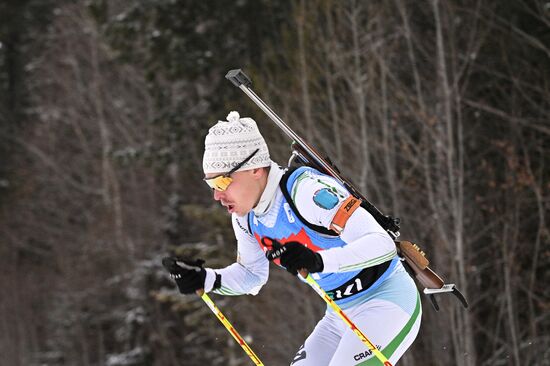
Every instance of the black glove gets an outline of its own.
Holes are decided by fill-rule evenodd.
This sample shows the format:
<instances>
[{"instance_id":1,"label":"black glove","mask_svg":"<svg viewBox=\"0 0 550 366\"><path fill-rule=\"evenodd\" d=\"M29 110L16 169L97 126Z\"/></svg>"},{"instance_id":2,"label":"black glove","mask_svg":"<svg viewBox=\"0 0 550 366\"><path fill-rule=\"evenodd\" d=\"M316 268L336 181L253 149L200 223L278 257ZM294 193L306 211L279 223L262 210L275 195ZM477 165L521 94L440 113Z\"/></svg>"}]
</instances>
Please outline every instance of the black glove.
<instances>
[{"instance_id":1,"label":"black glove","mask_svg":"<svg viewBox=\"0 0 550 366\"><path fill-rule=\"evenodd\" d=\"M204 288L204 286L206 275L206 270L202 267L205 262L201 259L195 260L197 261L184 260L174 257L167 257L162 260L163 266L170 272L170 276L174 278L179 290L183 294L190 294L194 293L198 290Z\"/></svg>"},{"instance_id":2,"label":"black glove","mask_svg":"<svg viewBox=\"0 0 550 366\"><path fill-rule=\"evenodd\" d=\"M311 273L320 272L323 270L324 266L321 255L315 252L298 242L292 241L282 245L278 241L267 238L263 238L268 240L263 240L264 245L272 247L273 248L266 253L268 260L272 261L277 258L280 258L280 263L290 274L297 275L298 270L305 269Z\"/></svg>"}]
</instances>

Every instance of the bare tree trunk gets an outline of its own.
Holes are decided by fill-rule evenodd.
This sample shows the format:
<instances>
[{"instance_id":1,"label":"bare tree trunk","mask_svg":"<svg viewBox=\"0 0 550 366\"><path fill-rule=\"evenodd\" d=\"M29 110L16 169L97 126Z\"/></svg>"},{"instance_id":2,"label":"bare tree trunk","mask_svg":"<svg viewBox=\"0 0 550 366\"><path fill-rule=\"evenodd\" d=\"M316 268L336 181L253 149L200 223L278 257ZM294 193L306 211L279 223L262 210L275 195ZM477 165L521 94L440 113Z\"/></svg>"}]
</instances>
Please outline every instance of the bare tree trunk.
<instances>
[{"instance_id":1,"label":"bare tree trunk","mask_svg":"<svg viewBox=\"0 0 550 366\"><path fill-rule=\"evenodd\" d=\"M508 331L509 329L511 348L509 344L506 348L511 349L514 359L514 365L518 366L521 365L519 353L518 333L516 323L516 311L514 307L513 292L511 269L513 261L513 253L509 253L509 246L518 239L515 234L518 231L512 227L513 232L511 236L509 232L510 231L509 224L505 224L503 228L503 236L501 242L502 257L503 261L502 265L504 284L504 292L506 308L506 312L508 323ZM517 221L516 213L515 211L512 215Z\"/></svg>"},{"instance_id":2,"label":"bare tree trunk","mask_svg":"<svg viewBox=\"0 0 550 366\"><path fill-rule=\"evenodd\" d=\"M300 11L297 16L298 36L298 52L300 64L300 78L303 106L304 116L306 127L306 140L312 141L314 132L314 125L311 110L311 101L308 82L308 71L306 55L307 54L305 40L306 24L305 20L306 14L306 4L305 0L300 0Z\"/></svg>"},{"instance_id":3,"label":"bare tree trunk","mask_svg":"<svg viewBox=\"0 0 550 366\"><path fill-rule=\"evenodd\" d=\"M397 184L395 162L395 155L394 132L393 119L389 117L387 87L387 67L385 64L385 55L382 47L382 53L379 58L380 66L380 82L381 106L380 110L382 130L383 147L384 170L386 174L387 184L389 187L389 192L385 189L383 190L384 194L384 197L389 196L391 203L391 215L399 215L399 202L397 190Z\"/></svg>"},{"instance_id":4,"label":"bare tree trunk","mask_svg":"<svg viewBox=\"0 0 550 366\"><path fill-rule=\"evenodd\" d=\"M352 35L353 72L353 79L351 83L353 96L354 95L360 129L359 137L360 136L359 186L362 192L368 196L367 178L370 171L370 160L368 142L368 133L366 93L364 87L368 76L363 71L361 59L362 51L360 41L360 31L358 22L360 17L361 10L360 5L353 1L349 16Z\"/></svg>"},{"instance_id":5,"label":"bare tree trunk","mask_svg":"<svg viewBox=\"0 0 550 366\"><path fill-rule=\"evenodd\" d=\"M405 39L406 41L409 60L411 66L414 79L414 83L415 87L416 95L422 116L425 117L426 109L422 90L422 86L417 64L414 50L412 40L412 35L409 22L409 17L407 12L406 5L402 0L396 0L396 5L398 9L403 23Z\"/></svg>"},{"instance_id":6,"label":"bare tree trunk","mask_svg":"<svg viewBox=\"0 0 550 366\"><path fill-rule=\"evenodd\" d=\"M441 192L448 192L448 203L451 214L449 218L453 235L451 240L454 241L454 255L461 289L467 297L467 289L463 215L463 185L462 130L460 118L453 119L453 105L455 101L448 77L448 69L445 57L446 53L444 43L442 22L439 10L439 0L433 0L432 5L436 30L437 58L439 84L442 91L443 111L444 131L444 143L440 145L445 156L445 170L448 187L442 187ZM463 339L462 345L464 349L465 358L460 357L462 352L457 349L457 364L472 365L476 363L475 349L473 345L473 333L469 314L461 312L456 314L458 319L457 331L462 333L459 338ZM455 124L457 125L456 142L455 141ZM453 93L460 93L456 88ZM459 108L460 104L455 106Z\"/></svg>"},{"instance_id":7,"label":"bare tree trunk","mask_svg":"<svg viewBox=\"0 0 550 366\"><path fill-rule=\"evenodd\" d=\"M99 61L98 50L99 45L98 36L95 29L92 29L93 35L91 38L90 50L91 54L91 61L93 72L93 82L92 86L94 93L95 110L100 131L102 154L102 173L103 193L104 203L112 209L114 214L113 217L114 221L115 241L116 245L121 249L125 244L123 230L123 219L120 184L111 161L112 143L111 132L107 124L105 114L105 108L103 102L103 95L101 82L103 79L101 73ZM90 25L90 29L96 25Z\"/></svg>"},{"instance_id":8,"label":"bare tree trunk","mask_svg":"<svg viewBox=\"0 0 550 366\"><path fill-rule=\"evenodd\" d=\"M335 41L334 20L328 2L325 6L325 15L327 22L327 28L328 36L324 43L325 58L324 67L325 76L327 83L327 97L329 104L330 116L333 135L333 140L336 150L336 162L341 163L343 159L341 130L340 123L340 119L337 112L337 104L334 90L335 78L334 72L339 68L337 54L337 52L334 45Z\"/></svg>"},{"instance_id":9,"label":"bare tree trunk","mask_svg":"<svg viewBox=\"0 0 550 366\"><path fill-rule=\"evenodd\" d=\"M546 242L550 242L550 234L546 226L546 211L544 207L544 198L542 187L544 183L540 181L537 182L536 175L532 170L531 165L532 164L525 145L523 145L524 157L523 161L528 175L528 181L532 191L535 196L538 215L538 225L533 252L532 251L531 269L528 282L527 290L529 299L530 337L532 339L536 339L538 335L534 297L536 284L539 279L537 277L537 270L540 254L541 244L546 238ZM541 146L538 150L542 151ZM544 166L540 168L544 170Z\"/></svg>"}]
</instances>

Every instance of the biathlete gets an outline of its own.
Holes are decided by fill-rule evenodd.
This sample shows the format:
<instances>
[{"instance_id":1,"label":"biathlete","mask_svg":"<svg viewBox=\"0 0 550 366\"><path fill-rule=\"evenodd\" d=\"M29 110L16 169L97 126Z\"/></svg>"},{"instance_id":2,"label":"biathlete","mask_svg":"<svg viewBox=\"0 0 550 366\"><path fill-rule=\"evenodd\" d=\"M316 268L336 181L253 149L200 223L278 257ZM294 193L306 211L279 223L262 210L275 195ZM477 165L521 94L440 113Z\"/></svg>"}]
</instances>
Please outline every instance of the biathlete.
<instances>
[{"instance_id":1,"label":"biathlete","mask_svg":"<svg viewBox=\"0 0 550 366\"><path fill-rule=\"evenodd\" d=\"M272 249L273 243L284 245L286 250L274 262L295 276L302 269L307 270L319 284L388 359L394 365L413 342L419 331L422 312L420 298L415 284L399 260L393 240L366 210L353 203L352 196L334 179L306 166L285 170L270 159L269 150L254 120L240 117L237 112L231 112L225 121L220 121L211 128L206 136L203 162L204 180L212 189L214 198L230 212L237 243L238 254L236 262L222 269L203 268L200 261L186 261L186 268L178 267L172 272L181 293L191 294L200 289L222 295L256 295L268 280L269 262L265 253ZM297 366L315 366L377 365L381 363L332 310L328 307L325 314L289 364Z\"/></svg>"}]
</instances>

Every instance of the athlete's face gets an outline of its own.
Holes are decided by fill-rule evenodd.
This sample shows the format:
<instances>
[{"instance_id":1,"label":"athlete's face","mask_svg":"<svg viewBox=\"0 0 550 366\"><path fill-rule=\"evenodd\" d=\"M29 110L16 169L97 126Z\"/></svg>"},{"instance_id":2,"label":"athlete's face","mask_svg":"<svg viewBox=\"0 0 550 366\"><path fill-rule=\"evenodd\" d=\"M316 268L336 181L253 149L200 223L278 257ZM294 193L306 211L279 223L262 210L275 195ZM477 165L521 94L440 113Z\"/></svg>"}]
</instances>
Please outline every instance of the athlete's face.
<instances>
[{"instance_id":1,"label":"athlete's face","mask_svg":"<svg viewBox=\"0 0 550 366\"><path fill-rule=\"evenodd\" d=\"M265 188L267 181L268 170L263 168L235 172L231 174L232 181L225 191L213 190L213 198L221 203L231 213L235 213L239 216L243 216L255 207L259 200ZM215 177L220 174L207 174L205 178Z\"/></svg>"}]
</instances>

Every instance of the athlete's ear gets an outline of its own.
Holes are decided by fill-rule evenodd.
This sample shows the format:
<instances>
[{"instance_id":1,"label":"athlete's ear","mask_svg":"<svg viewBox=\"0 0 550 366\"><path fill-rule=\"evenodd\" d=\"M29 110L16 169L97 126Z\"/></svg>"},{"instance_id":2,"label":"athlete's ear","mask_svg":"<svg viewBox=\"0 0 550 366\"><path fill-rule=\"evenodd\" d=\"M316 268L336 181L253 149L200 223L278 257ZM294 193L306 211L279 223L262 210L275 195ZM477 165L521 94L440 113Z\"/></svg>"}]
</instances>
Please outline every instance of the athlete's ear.
<instances>
[{"instance_id":1,"label":"athlete's ear","mask_svg":"<svg viewBox=\"0 0 550 366\"><path fill-rule=\"evenodd\" d=\"M264 174L266 175L268 174L268 170L263 167L259 168L252 169L252 175L255 180L260 179Z\"/></svg>"}]
</instances>

